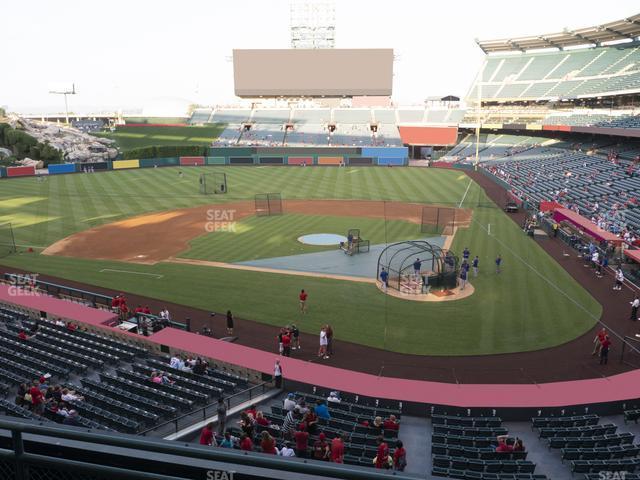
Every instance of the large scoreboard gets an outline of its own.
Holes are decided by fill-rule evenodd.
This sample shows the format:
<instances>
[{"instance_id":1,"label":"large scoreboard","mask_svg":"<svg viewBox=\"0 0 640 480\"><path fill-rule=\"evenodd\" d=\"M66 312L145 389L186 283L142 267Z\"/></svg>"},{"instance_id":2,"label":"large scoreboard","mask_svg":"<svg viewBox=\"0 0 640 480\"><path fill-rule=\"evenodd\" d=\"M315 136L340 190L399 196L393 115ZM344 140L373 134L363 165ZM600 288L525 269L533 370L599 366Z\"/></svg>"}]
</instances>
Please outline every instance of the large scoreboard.
<instances>
[{"instance_id":1,"label":"large scoreboard","mask_svg":"<svg viewBox=\"0 0 640 480\"><path fill-rule=\"evenodd\" d=\"M235 49L233 53L235 95L242 97L308 96L312 97L367 96L390 96L392 92L393 72L393 49Z\"/></svg>"}]
</instances>

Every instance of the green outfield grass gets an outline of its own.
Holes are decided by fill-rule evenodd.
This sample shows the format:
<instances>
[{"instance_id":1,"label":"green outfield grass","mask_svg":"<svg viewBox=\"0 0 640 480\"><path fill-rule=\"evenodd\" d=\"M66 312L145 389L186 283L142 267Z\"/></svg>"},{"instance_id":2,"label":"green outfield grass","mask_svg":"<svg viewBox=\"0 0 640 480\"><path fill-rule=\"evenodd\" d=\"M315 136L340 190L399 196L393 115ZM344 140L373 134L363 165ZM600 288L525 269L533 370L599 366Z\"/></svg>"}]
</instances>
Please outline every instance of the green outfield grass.
<instances>
[{"instance_id":1,"label":"green outfield grass","mask_svg":"<svg viewBox=\"0 0 640 480\"><path fill-rule=\"evenodd\" d=\"M472 281L477 293L457 302L419 303L400 300L383 295L373 285L333 280L163 263L152 266L51 257L25 253L0 259L2 264L215 311L231 308L237 316L275 325L297 322L302 330L317 333L320 325L331 321L338 338L401 352L440 355L486 354L532 350L565 343L590 329L602 311L598 303L492 202L477 185L458 171L402 168L343 168L222 167L228 175L229 195L204 197L198 194L198 176L205 168L184 168L184 178L178 179L177 170L169 168L58 176L41 183L31 178L0 181L0 222L13 222L18 245L45 246L76 231L141 213L250 198L257 192L280 191L284 198L343 198L409 201L469 207L475 211L471 228L458 230L452 249L459 252L466 246L481 258L481 275ZM309 313L302 321L299 315L296 295L301 287L309 291ZM226 258L239 257L244 245L224 245ZM503 273L496 275L492 263L498 252L503 256ZM99 271L105 268L155 274L151 276ZM194 251L208 246L205 237L193 242ZM262 231L266 240L271 236L267 230ZM286 221L286 215L276 221Z\"/></svg>"},{"instance_id":2,"label":"green outfield grass","mask_svg":"<svg viewBox=\"0 0 640 480\"><path fill-rule=\"evenodd\" d=\"M220 231L206 234L191 242L190 249L179 256L185 258L227 262L237 262L331 250L335 250L337 246L315 246L302 244L296 240L301 235L313 233L333 233L345 236L350 228L360 228L362 238L369 240L371 245L422 238L419 225L403 221L387 221L379 219L312 215L288 214L283 216L267 217L250 217L236 223L234 231Z\"/></svg>"},{"instance_id":3,"label":"green outfield grass","mask_svg":"<svg viewBox=\"0 0 640 480\"><path fill-rule=\"evenodd\" d=\"M120 149L124 152L136 148L154 146L173 146L194 145L209 146L213 140L215 140L224 129L224 125L215 125L206 126L166 126L162 127L152 126L118 126L114 132L104 132L95 134L99 136L112 139L116 141Z\"/></svg>"}]
</instances>

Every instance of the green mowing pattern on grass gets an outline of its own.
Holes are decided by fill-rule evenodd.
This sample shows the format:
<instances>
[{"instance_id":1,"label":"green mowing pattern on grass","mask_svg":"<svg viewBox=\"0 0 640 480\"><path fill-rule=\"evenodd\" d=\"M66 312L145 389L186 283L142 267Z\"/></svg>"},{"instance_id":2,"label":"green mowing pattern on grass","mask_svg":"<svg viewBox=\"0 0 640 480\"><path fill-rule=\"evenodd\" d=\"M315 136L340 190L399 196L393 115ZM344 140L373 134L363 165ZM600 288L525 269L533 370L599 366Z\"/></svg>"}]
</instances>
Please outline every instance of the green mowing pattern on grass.
<instances>
[{"instance_id":1,"label":"green mowing pattern on grass","mask_svg":"<svg viewBox=\"0 0 640 480\"><path fill-rule=\"evenodd\" d=\"M296 239L301 235L313 233L336 233L346 237L349 228L360 228L362 237L371 241L371 245L422 238L419 225L403 221L386 221L382 219L360 218L294 214L287 214L282 216L268 217L249 217L235 224L235 231L221 231L209 233L193 240L188 250L178 256L185 258L227 262L237 262L331 250L335 250L338 246L315 246L303 244Z\"/></svg>"},{"instance_id":2,"label":"green mowing pattern on grass","mask_svg":"<svg viewBox=\"0 0 640 480\"><path fill-rule=\"evenodd\" d=\"M49 176L46 182L38 182L33 178L7 179L0 180L0 223L12 222L17 244L47 246L73 233L140 214L208 204L250 199L257 193L268 191L281 192L284 199L351 199L390 200L457 205L464 193L467 184L465 175L456 171L431 172L424 170L397 168L354 168L244 167L185 167L180 169L185 176L178 178L178 168L143 169L87 174ZM227 172L229 193L224 195L199 195L199 179L202 172Z\"/></svg>"},{"instance_id":3,"label":"green mowing pattern on grass","mask_svg":"<svg viewBox=\"0 0 640 480\"><path fill-rule=\"evenodd\" d=\"M103 132L95 135L115 140L122 151L130 150L135 148L153 146L171 146L196 145L209 146L213 140L215 140L224 129L224 125L196 126L167 126L163 127L147 126L117 126L116 132Z\"/></svg>"},{"instance_id":4,"label":"green mowing pattern on grass","mask_svg":"<svg viewBox=\"0 0 640 480\"><path fill-rule=\"evenodd\" d=\"M464 355L501 353L533 350L565 343L591 328L602 311L598 303L496 206L490 202L479 186L472 182L462 206L474 208L474 221L469 229L459 229L452 250L460 253L465 246L480 257L481 277L471 280L477 292L469 298L457 302L417 303L392 298L379 292L373 285L324 279L161 263L153 266L41 256L34 254L11 255L0 260L2 264L214 311L230 308L238 316L277 326L296 321L302 330L316 334L323 323L333 323L337 338L405 353L444 355ZM284 198L348 198L397 200L458 205L469 183L468 177L456 171L400 168L333 169L329 168L228 167L230 194L207 199L197 193L198 177L203 168L183 169L185 176L179 181L176 169L167 168L53 177L39 185L33 178L0 181L0 221L11 221L16 226L16 243L45 245L89 226L141 213L206 203L251 198L256 192L281 191ZM301 287L309 291L309 312L301 322L296 296ZM98 271L107 268L158 274L164 278ZM497 253L503 254L503 273L495 275L493 261ZM484 229L491 223L491 236ZM533 269L551 281L542 279Z\"/></svg>"}]
</instances>

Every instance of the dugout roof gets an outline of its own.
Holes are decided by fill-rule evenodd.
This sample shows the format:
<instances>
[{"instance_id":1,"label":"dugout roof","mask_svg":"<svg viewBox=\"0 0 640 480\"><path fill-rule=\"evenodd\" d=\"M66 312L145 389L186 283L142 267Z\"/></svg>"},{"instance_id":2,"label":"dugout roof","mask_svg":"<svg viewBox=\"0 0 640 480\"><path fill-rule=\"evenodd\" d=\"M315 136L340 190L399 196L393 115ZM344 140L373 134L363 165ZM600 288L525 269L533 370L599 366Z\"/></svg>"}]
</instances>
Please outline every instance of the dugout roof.
<instances>
[{"instance_id":1,"label":"dugout roof","mask_svg":"<svg viewBox=\"0 0 640 480\"><path fill-rule=\"evenodd\" d=\"M566 29L562 32L532 36L491 40L475 40L479 47L486 53L491 53L515 51L524 51L549 48L563 49L567 47L592 44L599 45L605 42L624 40L634 40L640 37L640 13L630 17L596 26L572 30Z\"/></svg>"}]
</instances>

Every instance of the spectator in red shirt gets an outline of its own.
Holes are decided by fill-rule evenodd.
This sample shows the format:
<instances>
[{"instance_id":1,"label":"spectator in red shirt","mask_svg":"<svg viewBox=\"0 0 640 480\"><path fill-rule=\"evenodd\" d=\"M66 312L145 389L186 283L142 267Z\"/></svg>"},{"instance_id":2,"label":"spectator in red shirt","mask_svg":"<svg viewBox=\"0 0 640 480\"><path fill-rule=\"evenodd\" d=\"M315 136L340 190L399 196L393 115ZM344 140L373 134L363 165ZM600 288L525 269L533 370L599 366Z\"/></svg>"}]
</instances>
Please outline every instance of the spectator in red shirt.
<instances>
[{"instance_id":1,"label":"spectator in red shirt","mask_svg":"<svg viewBox=\"0 0 640 480\"><path fill-rule=\"evenodd\" d=\"M601 344L600 355L600 364L605 366L608 362L608 354L610 349L611 343L610 339L608 335L607 334Z\"/></svg>"},{"instance_id":2,"label":"spectator in red shirt","mask_svg":"<svg viewBox=\"0 0 640 480\"><path fill-rule=\"evenodd\" d=\"M344 451L344 445L341 432L337 432L336 436L331 442L331 461L335 463L343 463Z\"/></svg>"},{"instance_id":3,"label":"spectator in red shirt","mask_svg":"<svg viewBox=\"0 0 640 480\"><path fill-rule=\"evenodd\" d=\"M18 335L18 339L22 341L26 341L28 338L28 337L24 331L25 330L20 330L19 334Z\"/></svg>"},{"instance_id":4,"label":"spectator in red shirt","mask_svg":"<svg viewBox=\"0 0 640 480\"><path fill-rule=\"evenodd\" d=\"M404 449L402 441L398 440L396 444L396 447L393 454L393 466L396 471L403 471L406 467L407 463L406 458L406 450Z\"/></svg>"},{"instance_id":5,"label":"spectator in red shirt","mask_svg":"<svg viewBox=\"0 0 640 480\"><path fill-rule=\"evenodd\" d=\"M200 445L204 445L211 446L213 442L213 423L209 423L202 429L199 442Z\"/></svg>"},{"instance_id":6,"label":"spectator in red shirt","mask_svg":"<svg viewBox=\"0 0 640 480\"><path fill-rule=\"evenodd\" d=\"M116 296L112 298L111 307L113 311L118 311L119 309L120 304L121 300L119 295L116 295Z\"/></svg>"},{"instance_id":7,"label":"spectator in red shirt","mask_svg":"<svg viewBox=\"0 0 640 480\"><path fill-rule=\"evenodd\" d=\"M507 435L501 435L497 437L498 445L496 448L496 452L501 453L508 453L513 451L513 446L509 445L507 441L508 437Z\"/></svg>"},{"instance_id":8,"label":"spectator in red shirt","mask_svg":"<svg viewBox=\"0 0 640 480\"><path fill-rule=\"evenodd\" d=\"M277 454L276 444L274 438L270 435L268 431L264 430L261 435L261 441L260 445L263 453L270 454Z\"/></svg>"},{"instance_id":9,"label":"spectator in red shirt","mask_svg":"<svg viewBox=\"0 0 640 480\"><path fill-rule=\"evenodd\" d=\"M255 404L252 404L245 412L249 415L255 420L257 416L257 408Z\"/></svg>"},{"instance_id":10,"label":"spectator in red shirt","mask_svg":"<svg viewBox=\"0 0 640 480\"><path fill-rule=\"evenodd\" d=\"M311 406L304 416L303 422L305 422L307 431L313 435L317 429L318 417L315 412L315 408Z\"/></svg>"},{"instance_id":11,"label":"spectator in red shirt","mask_svg":"<svg viewBox=\"0 0 640 480\"><path fill-rule=\"evenodd\" d=\"M384 430L387 430L396 431L399 429L399 425L396 419L395 415L390 415L389 418L384 421L383 426Z\"/></svg>"},{"instance_id":12,"label":"spectator in red shirt","mask_svg":"<svg viewBox=\"0 0 640 480\"><path fill-rule=\"evenodd\" d=\"M325 434L321 432L318 436L318 439L314 442L313 449L313 455L314 459L319 460L328 461L330 457L330 447L326 440Z\"/></svg>"},{"instance_id":13,"label":"spectator in red shirt","mask_svg":"<svg viewBox=\"0 0 640 480\"><path fill-rule=\"evenodd\" d=\"M258 411L256 414L256 419L255 417L256 424L264 427L268 427L271 423L268 419L264 417L264 415L262 411Z\"/></svg>"},{"instance_id":14,"label":"spectator in red shirt","mask_svg":"<svg viewBox=\"0 0 640 480\"><path fill-rule=\"evenodd\" d=\"M306 313L306 303L308 295L305 291L306 290L302 289L299 295L300 307L300 309L303 314Z\"/></svg>"},{"instance_id":15,"label":"spectator in red shirt","mask_svg":"<svg viewBox=\"0 0 640 480\"><path fill-rule=\"evenodd\" d=\"M309 434L306 430L306 427L304 423L301 423L298 427L298 431L294 432L294 437L296 444L296 456L302 458L307 458L308 454L308 446Z\"/></svg>"},{"instance_id":16,"label":"spectator in red shirt","mask_svg":"<svg viewBox=\"0 0 640 480\"><path fill-rule=\"evenodd\" d=\"M147 314L151 314L151 310L149 306L147 305L146 305L143 310L143 313Z\"/></svg>"},{"instance_id":17,"label":"spectator in red shirt","mask_svg":"<svg viewBox=\"0 0 640 480\"><path fill-rule=\"evenodd\" d=\"M384 440L382 436L377 437L377 452L375 460L375 469L387 469L390 467L389 462L389 449L387 444Z\"/></svg>"},{"instance_id":18,"label":"spectator in red shirt","mask_svg":"<svg viewBox=\"0 0 640 480\"><path fill-rule=\"evenodd\" d=\"M253 444L252 440L248 435L244 434L241 437L240 445L240 449L244 451L252 451L253 449Z\"/></svg>"},{"instance_id":19,"label":"spectator in red shirt","mask_svg":"<svg viewBox=\"0 0 640 480\"><path fill-rule=\"evenodd\" d=\"M291 353L291 337L289 332L285 330L285 332L282 336L282 348L283 346L282 352L283 356L288 357L290 357Z\"/></svg>"},{"instance_id":20,"label":"spectator in red shirt","mask_svg":"<svg viewBox=\"0 0 640 480\"><path fill-rule=\"evenodd\" d=\"M601 349L602 343L607 334L606 328L602 328L597 334L593 341L594 345L594 349L592 353L592 355L599 355Z\"/></svg>"},{"instance_id":21,"label":"spectator in red shirt","mask_svg":"<svg viewBox=\"0 0 640 480\"><path fill-rule=\"evenodd\" d=\"M77 325L73 324L72 322L68 322L66 326L67 330L71 332L73 332L77 330Z\"/></svg>"},{"instance_id":22,"label":"spectator in red shirt","mask_svg":"<svg viewBox=\"0 0 640 480\"><path fill-rule=\"evenodd\" d=\"M45 403L44 395L39 388L37 381L34 381L32 386L29 390L29 394L31 395L31 400L34 413L42 414L44 409L44 401Z\"/></svg>"},{"instance_id":23,"label":"spectator in red shirt","mask_svg":"<svg viewBox=\"0 0 640 480\"><path fill-rule=\"evenodd\" d=\"M144 311L143 307L140 305L139 305L135 308L134 312L136 315L140 313L143 313Z\"/></svg>"},{"instance_id":24,"label":"spectator in red shirt","mask_svg":"<svg viewBox=\"0 0 640 480\"><path fill-rule=\"evenodd\" d=\"M123 321L127 320L128 318L129 309L126 304L127 303L121 302L120 305L120 320Z\"/></svg>"}]
</instances>

